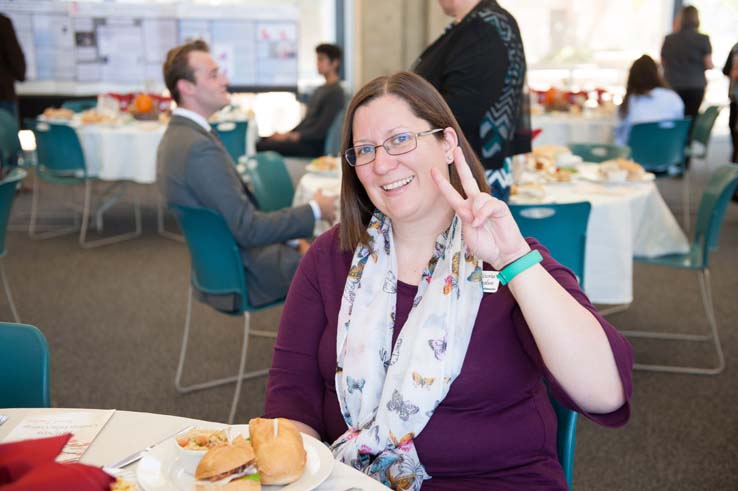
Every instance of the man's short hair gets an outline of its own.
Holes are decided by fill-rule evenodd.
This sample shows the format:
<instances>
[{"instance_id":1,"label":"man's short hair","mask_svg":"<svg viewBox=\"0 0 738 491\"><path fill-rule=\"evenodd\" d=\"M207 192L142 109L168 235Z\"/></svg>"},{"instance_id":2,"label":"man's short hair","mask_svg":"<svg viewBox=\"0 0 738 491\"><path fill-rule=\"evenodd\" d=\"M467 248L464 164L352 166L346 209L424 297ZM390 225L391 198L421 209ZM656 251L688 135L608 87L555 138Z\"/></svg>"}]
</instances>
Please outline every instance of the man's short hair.
<instances>
[{"instance_id":1,"label":"man's short hair","mask_svg":"<svg viewBox=\"0 0 738 491\"><path fill-rule=\"evenodd\" d=\"M188 56L190 52L196 51L209 52L209 47L205 41L198 39L173 48L168 51L163 67L163 75L166 86L175 102L180 105L180 94L177 85L178 81L182 79L195 83L194 70L190 67Z\"/></svg>"},{"instance_id":2,"label":"man's short hair","mask_svg":"<svg viewBox=\"0 0 738 491\"><path fill-rule=\"evenodd\" d=\"M340 67L340 63L342 59L342 50L340 46L334 44L324 43L318 45L315 49L316 53L323 54L328 57L332 61L338 61Z\"/></svg>"}]
</instances>

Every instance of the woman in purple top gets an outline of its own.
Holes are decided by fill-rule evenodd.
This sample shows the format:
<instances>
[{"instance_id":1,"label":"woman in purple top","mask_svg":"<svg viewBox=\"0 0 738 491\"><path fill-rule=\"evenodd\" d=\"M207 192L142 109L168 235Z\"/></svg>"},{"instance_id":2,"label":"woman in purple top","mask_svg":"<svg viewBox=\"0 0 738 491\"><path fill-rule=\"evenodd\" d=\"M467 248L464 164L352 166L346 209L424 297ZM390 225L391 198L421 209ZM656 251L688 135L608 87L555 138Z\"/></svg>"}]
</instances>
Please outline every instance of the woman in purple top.
<instances>
[{"instance_id":1,"label":"woman in purple top","mask_svg":"<svg viewBox=\"0 0 738 491\"><path fill-rule=\"evenodd\" d=\"M573 273L556 262L536 240L523 238L505 203L488 194L482 168L443 99L433 87L418 76L405 72L372 80L357 93L348 108L343 138L342 223L317 239L299 265L285 304L268 384L265 416L291 418L302 431L329 442L335 457L397 490L567 489L556 453L556 416L548 398L544 379L558 401L607 427L623 425L630 415L632 355L628 342L597 313L579 288Z\"/></svg>"}]
</instances>

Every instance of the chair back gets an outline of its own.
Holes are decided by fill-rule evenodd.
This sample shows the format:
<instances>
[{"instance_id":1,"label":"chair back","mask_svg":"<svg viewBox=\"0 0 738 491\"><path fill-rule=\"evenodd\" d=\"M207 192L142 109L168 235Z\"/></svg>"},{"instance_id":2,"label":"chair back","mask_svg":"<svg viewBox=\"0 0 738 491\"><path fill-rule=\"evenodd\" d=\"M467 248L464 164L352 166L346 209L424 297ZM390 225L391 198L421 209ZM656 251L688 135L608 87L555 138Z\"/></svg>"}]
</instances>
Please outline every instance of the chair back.
<instances>
[{"instance_id":1,"label":"chair back","mask_svg":"<svg viewBox=\"0 0 738 491\"><path fill-rule=\"evenodd\" d=\"M78 177L86 177L86 165L83 151L75 129L68 125L43 122L36 120L27 121L35 136L37 149L38 174L42 177L46 174L72 175Z\"/></svg>"},{"instance_id":2,"label":"chair back","mask_svg":"<svg viewBox=\"0 0 738 491\"><path fill-rule=\"evenodd\" d=\"M21 152L21 145L18 136L19 129L16 118L8 111L0 109L0 159L4 163L16 156Z\"/></svg>"},{"instance_id":3,"label":"chair back","mask_svg":"<svg viewBox=\"0 0 738 491\"><path fill-rule=\"evenodd\" d=\"M709 267L709 252L717 248L720 228L727 206L738 187L738 164L731 163L721 166L712 173L702 194L698 211L692 248L694 252L701 252L704 267Z\"/></svg>"},{"instance_id":4,"label":"chair back","mask_svg":"<svg viewBox=\"0 0 738 491\"><path fill-rule=\"evenodd\" d=\"M274 211L292 206L294 195L294 185L281 155L272 151L266 151L249 157L246 162L246 171L252 184L254 195L262 211Z\"/></svg>"},{"instance_id":5,"label":"chair back","mask_svg":"<svg viewBox=\"0 0 738 491\"><path fill-rule=\"evenodd\" d=\"M564 473L569 489L572 489L573 468L574 458L577 419L578 413L567 408L561 404L549 394L549 398L557 416L557 451L558 459L563 469Z\"/></svg>"},{"instance_id":6,"label":"chair back","mask_svg":"<svg viewBox=\"0 0 738 491\"><path fill-rule=\"evenodd\" d=\"M7 226L12 206L16 193L17 183L26 176L26 171L18 168L13 168L10 172L0 183L0 257L4 256L6 250L5 245Z\"/></svg>"},{"instance_id":7,"label":"chair back","mask_svg":"<svg viewBox=\"0 0 738 491\"><path fill-rule=\"evenodd\" d=\"M203 293L214 295L236 294L240 296L242 309L240 313L251 308L248 303L244 269L239 248L232 233L221 215L209 209L173 205L179 225L184 235L191 256L191 279L193 286Z\"/></svg>"},{"instance_id":8,"label":"chair back","mask_svg":"<svg viewBox=\"0 0 738 491\"><path fill-rule=\"evenodd\" d=\"M600 163L604 161L619 158L630 158L630 147L610 144L571 143L568 147L572 153L582 158L584 162L596 163Z\"/></svg>"},{"instance_id":9,"label":"chair back","mask_svg":"<svg viewBox=\"0 0 738 491\"><path fill-rule=\"evenodd\" d=\"M719 106L709 106L706 110L700 113L697 117L692 128L690 137L692 142L699 142L704 148L702 155L705 156L714 124L719 114L720 110Z\"/></svg>"},{"instance_id":10,"label":"chair back","mask_svg":"<svg viewBox=\"0 0 738 491\"><path fill-rule=\"evenodd\" d=\"M510 205L510 209L515 220L523 235L535 237L545 246L556 260L573 271L577 277L580 285L584 285L584 266L587 228L591 207L589 201L562 204L518 205Z\"/></svg>"},{"instance_id":11,"label":"chair back","mask_svg":"<svg viewBox=\"0 0 738 491\"><path fill-rule=\"evenodd\" d=\"M338 156L340 152L341 139L342 135L343 121L345 117L345 106L334 118L327 132L324 147L324 155Z\"/></svg>"},{"instance_id":12,"label":"chair back","mask_svg":"<svg viewBox=\"0 0 738 491\"><path fill-rule=\"evenodd\" d=\"M49 351L45 337L36 327L29 325L9 323L0 323L0 373L4 374L0 379L0 408L50 407L49 384Z\"/></svg>"},{"instance_id":13,"label":"chair back","mask_svg":"<svg viewBox=\"0 0 738 491\"><path fill-rule=\"evenodd\" d=\"M684 163L686 146L690 123L690 118L685 119L633 124L629 135L628 144L631 150L633 160L641 165L648 171L663 172L672 166L682 167Z\"/></svg>"},{"instance_id":14,"label":"chair back","mask_svg":"<svg viewBox=\"0 0 738 491\"><path fill-rule=\"evenodd\" d=\"M248 126L248 121L238 121L234 122L224 122L216 124L214 128L232 159L234 164L238 163L240 157L246 154L246 134Z\"/></svg>"},{"instance_id":15,"label":"chair back","mask_svg":"<svg viewBox=\"0 0 738 491\"><path fill-rule=\"evenodd\" d=\"M62 103L62 108L68 109L76 113L80 113L97 107L97 98L87 98L85 99L67 100Z\"/></svg>"}]
</instances>

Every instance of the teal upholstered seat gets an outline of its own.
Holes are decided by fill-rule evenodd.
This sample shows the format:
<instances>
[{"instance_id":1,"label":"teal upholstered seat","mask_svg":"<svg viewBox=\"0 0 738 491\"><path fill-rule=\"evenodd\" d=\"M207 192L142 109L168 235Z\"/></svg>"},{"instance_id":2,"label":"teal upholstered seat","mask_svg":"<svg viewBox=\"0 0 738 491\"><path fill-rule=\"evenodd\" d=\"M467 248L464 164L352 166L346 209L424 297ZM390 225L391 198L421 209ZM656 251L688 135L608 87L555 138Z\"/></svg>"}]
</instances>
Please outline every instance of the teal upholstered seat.
<instances>
[{"instance_id":1,"label":"teal upholstered seat","mask_svg":"<svg viewBox=\"0 0 738 491\"><path fill-rule=\"evenodd\" d=\"M249 303L247 285L240 251L235 239L222 216L211 210L200 208L193 208L175 205L173 207L188 247L191 259L191 278L184 331L178 367L175 379L175 386L180 393L187 393L235 382L236 386L229 416L229 424L234 420L243 380L268 374L268 368L244 373L249 336L276 337L276 332L268 331L256 331L250 329L250 312L260 310L281 304L283 300L265 306L255 307ZM186 386L180 382L185 361L191 323L193 288L197 289L200 293L210 295L232 295L239 300L235 310L226 313L244 316L244 335L239 367L237 375Z\"/></svg>"},{"instance_id":2,"label":"teal upholstered seat","mask_svg":"<svg viewBox=\"0 0 738 491\"><path fill-rule=\"evenodd\" d=\"M706 368L675 365L658 365L637 363L633 366L638 369L667 372L713 375L723 371L725 364L717 326L712 298L709 270L710 252L717 248L720 227L727 207L738 185L738 164L725 164L712 173L701 197L693 239L689 251L683 254L674 254L655 257L635 257L638 262L665 267L693 270L697 272L707 322L709 326L708 334L691 334L644 331L620 331L627 335L659 339L689 341L709 341L713 343L717 358L716 366ZM676 294L681 294L687 286L674 285Z\"/></svg>"},{"instance_id":3,"label":"teal upholstered seat","mask_svg":"<svg viewBox=\"0 0 738 491\"><path fill-rule=\"evenodd\" d=\"M75 129L69 125L27 120L26 124L33 130L36 140L38 161L35 174L29 235L33 238L49 238L79 231L79 242L82 247L88 248L111 244L139 236L142 230L140 209L137 199L133 204L135 231L94 240L86 240L92 211L92 184L95 179L89 175L83 150ZM65 186L74 185L84 185L84 198L81 214L81 226L76 213L74 226L41 233L37 231L37 221L39 204L40 186L39 180L52 184Z\"/></svg>"},{"instance_id":4,"label":"teal upholstered seat","mask_svg":"<svg viewBox=\"0 0 738 491\"><path fill-rule=\"evenodd\" d=\"M238 163L240 157L246 154L246 136L248 125L248 121L238 121L234 122L222 122L214 125L213 127L229 154L234 164Z\"/></svg>"},{"instance_id":5,"label":"teal upholstered seat","mask_svg":"<svg viewBox=\"0 0 738 491\"><path fill-rule=\"evenodd\" d=\"M34 326L10 323L0 323L0 373L4 374L0 378L0 408L22 408L45 407L50 407L49 384L49 349L44 335Z\"/></svg>"},{"instance_id":6,"label":"teal upholstered seat","mask_svg":"<svg viewBox=\"0 0 738 491\"><path fill-rule=\"evenodd\" d=\"M536 238L545 246L556 260L573 271L579 281L580 285L584 285L584 266L587 228L591 206L590 202L577 202L561 204L510 205L510 209L523 236Z\"/></svg>"},{"instance_id":7,"label":"teal upholstered seat","mask_svg":"<svg viewBox=\"0 0 738 491\"><path fill-rule=\"evenodd\" d=\"M253 188L253 192L261 211L274 211L292 206L294 195L294 185L281 155L272 151L260 152L247 158L245 168Z\"/></svg>"}]
</instances>

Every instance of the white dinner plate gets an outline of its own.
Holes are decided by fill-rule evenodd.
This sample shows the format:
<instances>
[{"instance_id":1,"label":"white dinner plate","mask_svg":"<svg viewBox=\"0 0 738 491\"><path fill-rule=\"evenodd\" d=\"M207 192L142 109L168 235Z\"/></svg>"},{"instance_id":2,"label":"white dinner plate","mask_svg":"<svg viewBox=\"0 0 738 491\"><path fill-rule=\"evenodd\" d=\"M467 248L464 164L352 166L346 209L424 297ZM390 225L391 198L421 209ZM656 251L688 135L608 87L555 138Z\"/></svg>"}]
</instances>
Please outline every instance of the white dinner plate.
<instances>
[{"instance_id":1,"label":"white dinner plate","mask_svg":"<svg viewBox=\"0 0 738 491\"><path fill-rule=\"evenodd\" d=\"M137 468L137 479L141 488L146 491L196 491L196 481L193 476L185 472L183 467L179 460L175 440L172 438L148 451L142 458ZM307 462L303 475L296 481L286 486L262 486L263 491L309 491L319 486L331 473L334 463L333 455L325 445L312 437L302 434L304 446L307 456ZM248 425L236 425L231 427L231 436L239 433L247 437L249 433Z\"/></svg>"}]
</instances>

